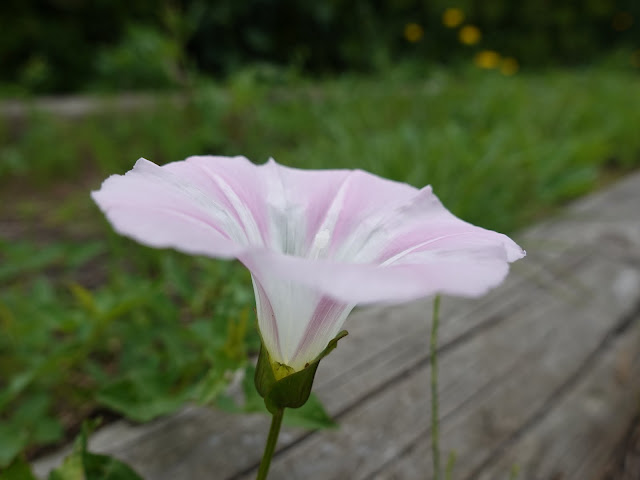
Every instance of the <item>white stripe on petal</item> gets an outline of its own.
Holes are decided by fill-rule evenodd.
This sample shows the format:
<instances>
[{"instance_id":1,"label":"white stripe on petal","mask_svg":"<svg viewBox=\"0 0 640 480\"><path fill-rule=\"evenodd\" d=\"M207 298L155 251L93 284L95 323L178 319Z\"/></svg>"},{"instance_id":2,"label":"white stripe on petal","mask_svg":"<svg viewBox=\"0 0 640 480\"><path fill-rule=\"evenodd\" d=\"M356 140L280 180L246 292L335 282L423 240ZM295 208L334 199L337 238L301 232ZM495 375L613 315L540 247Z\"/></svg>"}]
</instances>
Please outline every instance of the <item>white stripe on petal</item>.
<instances>
[{"instance_id":1,"label":"white stripe on petal","mask_svg":"<svg viewBox=\"0 0 640 480\"><path fill-rule=\"evenodd\" d=\"M424 247L442 240L450 239L450 238L463 235L470 235L470 232L464 232L448 235L444 235L439 237L433 238L413 246L396 254L392 257L382 262L379 266L385 266L390 265L396 262L406 256Z\"/></svg>"},{"instance_id":2,"label":"white stripe on petal","mask_svg":"<svg viewBox=\"0 0 640 480\"><path fill-rule=\"evenodd\" d=\"M266 165L267 171L264 176L267 194L266 199L270 230L270 248L284 254L295 255L303 255L304 247L306 240L306 219L303 205L289 200L287 184L282 179L283 169L271 159Z\"/></svg>"},{"instance_id":3,"label":"white stripe on petal","mask_svg":"<svg viewBox=\"0 0 640 480\"><path fill-rule=\"evenodd\" d=\"M335 228L338 220L342 212L347 190L350 186L349 182L354 172L346 176L339 188L327 210L322 223L314 237L307 255L309 259L325 258L329 249Z\"/></svg>"},{"instance_id":4,"label":"white stripe on petal","mask_svg":"<svg viewBox=\"0 0 640 480\"><path fill-rule=\"evenodd\" d=\"M239 226L245 234L245 241L247 245L260 246L264 244L257 224L252 213L242 201L228 183L219 175L213 175L212 179L219 187L229 202L230 202L238 216L240 222Z\"/></svg>"}]
</instances>

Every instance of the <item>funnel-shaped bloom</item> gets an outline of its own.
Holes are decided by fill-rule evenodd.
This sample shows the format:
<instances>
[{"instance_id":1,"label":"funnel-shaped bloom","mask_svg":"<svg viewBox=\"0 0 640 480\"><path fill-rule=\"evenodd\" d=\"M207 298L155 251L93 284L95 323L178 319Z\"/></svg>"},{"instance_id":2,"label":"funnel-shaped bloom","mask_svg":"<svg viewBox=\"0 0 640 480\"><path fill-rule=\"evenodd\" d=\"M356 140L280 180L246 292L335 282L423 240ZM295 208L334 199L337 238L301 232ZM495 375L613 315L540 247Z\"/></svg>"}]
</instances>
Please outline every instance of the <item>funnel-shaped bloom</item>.
<instances>
[{"instance_id":1,"label":"funnel-shaped bloom","mask_svg":"<svg viewBox=\"0 0 640 480\"><path fill-rule=\"evenodd\" d=\"M118 232L152 247L169 247L192 254L239 259L251 272L256 297L259 326L264 343L273 361L298 371L318 355L337 334L356 303L399 302L439 293L477 297L500 283L508 272L508 263L525 256L523 250L506 236L468 224L446 210L429 187L418 189L406 184L390 181L359 170L300 170L282 166L272 161L258 167L243 157L218 157L202 156L160 166L141 158L125 176L111 175L92 196Z\"/></svg>"}]
</instances>

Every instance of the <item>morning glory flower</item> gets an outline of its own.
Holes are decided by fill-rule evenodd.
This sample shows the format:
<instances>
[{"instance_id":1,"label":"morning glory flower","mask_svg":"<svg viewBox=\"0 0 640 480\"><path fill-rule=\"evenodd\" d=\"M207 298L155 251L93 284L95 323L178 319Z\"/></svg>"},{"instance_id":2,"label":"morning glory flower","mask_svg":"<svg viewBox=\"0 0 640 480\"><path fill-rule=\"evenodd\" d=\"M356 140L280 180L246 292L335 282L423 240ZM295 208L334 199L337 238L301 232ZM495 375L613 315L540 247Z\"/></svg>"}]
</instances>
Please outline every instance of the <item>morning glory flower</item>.
<instances>
[{"instance_id":1,"label":"morning glory flower","mask_svg":"<svg viewBox=\"0 0 640 480\"><path fill-rule=\"evenodd\" d=\"M479 296L501 283L508 271L508 264L524 256L524 251L505 235L474 226L457 218L444 207L429 187L418 189L410 185L384 179L360 170L304 170L285 167L272 160L258 166L243 157L194 156L189 159L160 166L141 158L127 174L110 176L92 196L116 231L146 245L160 248L169 247L187 253L219 258L236 258L250 270L256 298L258 323L263 342L272 360L292 372L304 369L340 331L347 317L356 304L402 302L439 293L471 297Z\"/></svg>"}]
</instances>

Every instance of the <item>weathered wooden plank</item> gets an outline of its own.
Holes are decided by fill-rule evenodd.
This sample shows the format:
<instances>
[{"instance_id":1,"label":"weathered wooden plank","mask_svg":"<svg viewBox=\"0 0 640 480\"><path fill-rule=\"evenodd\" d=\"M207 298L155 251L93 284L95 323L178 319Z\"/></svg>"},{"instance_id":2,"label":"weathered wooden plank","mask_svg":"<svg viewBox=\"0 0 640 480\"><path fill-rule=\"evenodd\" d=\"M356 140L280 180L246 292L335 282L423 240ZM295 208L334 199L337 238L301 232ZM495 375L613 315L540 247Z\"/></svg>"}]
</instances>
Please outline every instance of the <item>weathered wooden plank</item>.
<instances>
[{"instance_id":1,"label":"weathered wooden plank","mask_svg":"<svg viewBox=\"0 0 640 480\"><path fill-rule=\"evenodd\" d=\"M624 252L637 260L640 253L640 215L638 211L640 203L640 173L635 173L617 183L609 188L586 197L572 204L559 214L528 229L522 236L526 241L530 250L546 255L572 248L577 244L592 245L600 254L609 255Z\"/></svg>"},{"instance_id":2,"label":"weathered wooden plank","mask_svg":"<svg viewBox=\"0 0 640 480\"><path fill-rule=\"evenodd\" d=\"M575 308L576 311L585 313L585 318L566 329L567 320L578 318L570 308L566 316L556 315L559 323L558 328L549 339L546 349L532 358L531 367L513 376L511 389L503 379L493 390L492 397L488 402L476 400L466 419L457 413L453 429L445 418L444 447L457 451L460 456L455 478L476 478L479 467L487 460L481 455L499 456L501 449L517 435L531 422L538 422L557 399L573 390L572 381L578 375L589 377L596 375L595 371L585 370L586 361L599 352L600 344L593 344L599 337L593 327L611 317L603 317L601 309L591 316L590 308ZM637 270L630 274L622 265L612 284L599 288L600 292L610 289L612 293L610 300L618 309L624 305L632 311L637 308L639 277ZM409 472L415 473L416 466L426 468L426 464L418 461L429 452L426 444L420 444L409 454L390 468L382 478L413 478ZM507 461L502 470L496 470L486 478L506 478L510 466ZM608 414L622 413L621 423L628 422L632 416L627 412L619 411L614 404L609 407ZM556 387L550 382L569 367L575 373L571 373ZM550 435L560 440L574 433L557 427ZM607 392L613 397L622 398L629 393L619 386ZM575 353L586 347L585 362L574 362ZM624 317L620 317L606 332L615 332L620 322L624 322ZM602 441L599 446L610 451L615 443ZM593 279L604 278L603 272L593 271ZM585 296L586 307L590 306L591 298ZM548 380L541 385L539 379L546 375ZM581 422L589 423L589 417L583 417ZM499 443L494 442L496 435L502 439ZM554 478L549 476L543 476L526 478ZM602 305L606 297L597 302ZM536 408L535 403L541 404L541 408ZM619 310L618 314L623 315L625 311ZM596 383L601 379L593 379ZM561 462L555 466L563 466Z\"/></svg>"},{"instance_id":3,"label":"weathered wooden plank","mask_svg":"<svg viewBox=\"0 0 640 480\"><path fill-rule=\"evenodd\" d=\"M504 472L516 466L521 480L560 478L564 480L594 480L603 478L603 467L607 464L612 451L629 427L629 420L640 411L640 385L637 381L640 376L640 315L635 315L628 331L611 337L608 346L595 366L576 386L553 405L548 414L506 448L475 477L481 480L493 480L502 476Z\"/></svg>"}]
</instances>

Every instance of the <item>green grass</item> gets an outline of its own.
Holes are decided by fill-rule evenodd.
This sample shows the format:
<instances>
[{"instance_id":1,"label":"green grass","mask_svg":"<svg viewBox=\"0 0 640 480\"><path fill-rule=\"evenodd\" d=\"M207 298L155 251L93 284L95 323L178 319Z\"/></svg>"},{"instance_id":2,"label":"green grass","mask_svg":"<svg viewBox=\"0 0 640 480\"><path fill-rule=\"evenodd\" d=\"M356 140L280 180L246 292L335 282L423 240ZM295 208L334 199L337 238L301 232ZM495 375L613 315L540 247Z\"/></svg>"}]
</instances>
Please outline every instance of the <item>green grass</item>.
<instances>
[{"instance_id":1,"label":"green grass","mask_svg":"<svg viewBox=\"0 0 640 480\"><path fill-rule=\"evenodd\" d=\"M419 186L430 183L449 208L470 221L508 231L525 225L541 212L596 187L604 168L629 169L640 161L640 139L636 133L640 86L637 73L594 69L504 77L494 72L433 70L422 77L399 73L372 78L350 77L314 83L300 81L292 86L265 86L253 81L251 74L239 75L225 88L206 86L196 89L186 110L166 104L151 112L120 115L110 112L79 122L60 122L35 114L22 133L9 132L5 126L0 156L0 184L23 177L28 183L43 186L57 179L71 180L91 173L96 187L104 175L128 170L140 155L161 164L198 153L243 154L259 163L272 156L281 163L306 168L359 168Z\"/></svg>"},{"instance_id":2,"label":"green grass","mask_svg":"<svg viewBox=\"0 0 640 480\"><path fill-rule=\"evenodd\" d=\"M35 112L22 127L0 126L0 217L24 223L35 230L0 243L0 469L20 452L61 440L64 432L77 426L76 411L88 415L105 408L141 421L172 410L186 400L215 401L229 380L229 371L247 366L247 352L256 349L252 293L247 273L233 264L148 249L112 234L87 194L108 174L125 172L141 155L160 164L195 154L243 154L259 163L272 156L282 164L306 168L359 168L419 186L431 184L446 206L467 221L510 233L640 164L640 137L636 128L640 106L640 78L634 72L597 68L504 77L494 72L433 70L419 74L400 68L384 75L266 85L256 81L250 70L236 76L225 86L201 85L194 90L185 109L165 104L153 110L123 115L110 111L82 120L60 121Z\"/></svg>"}]
</instances>

